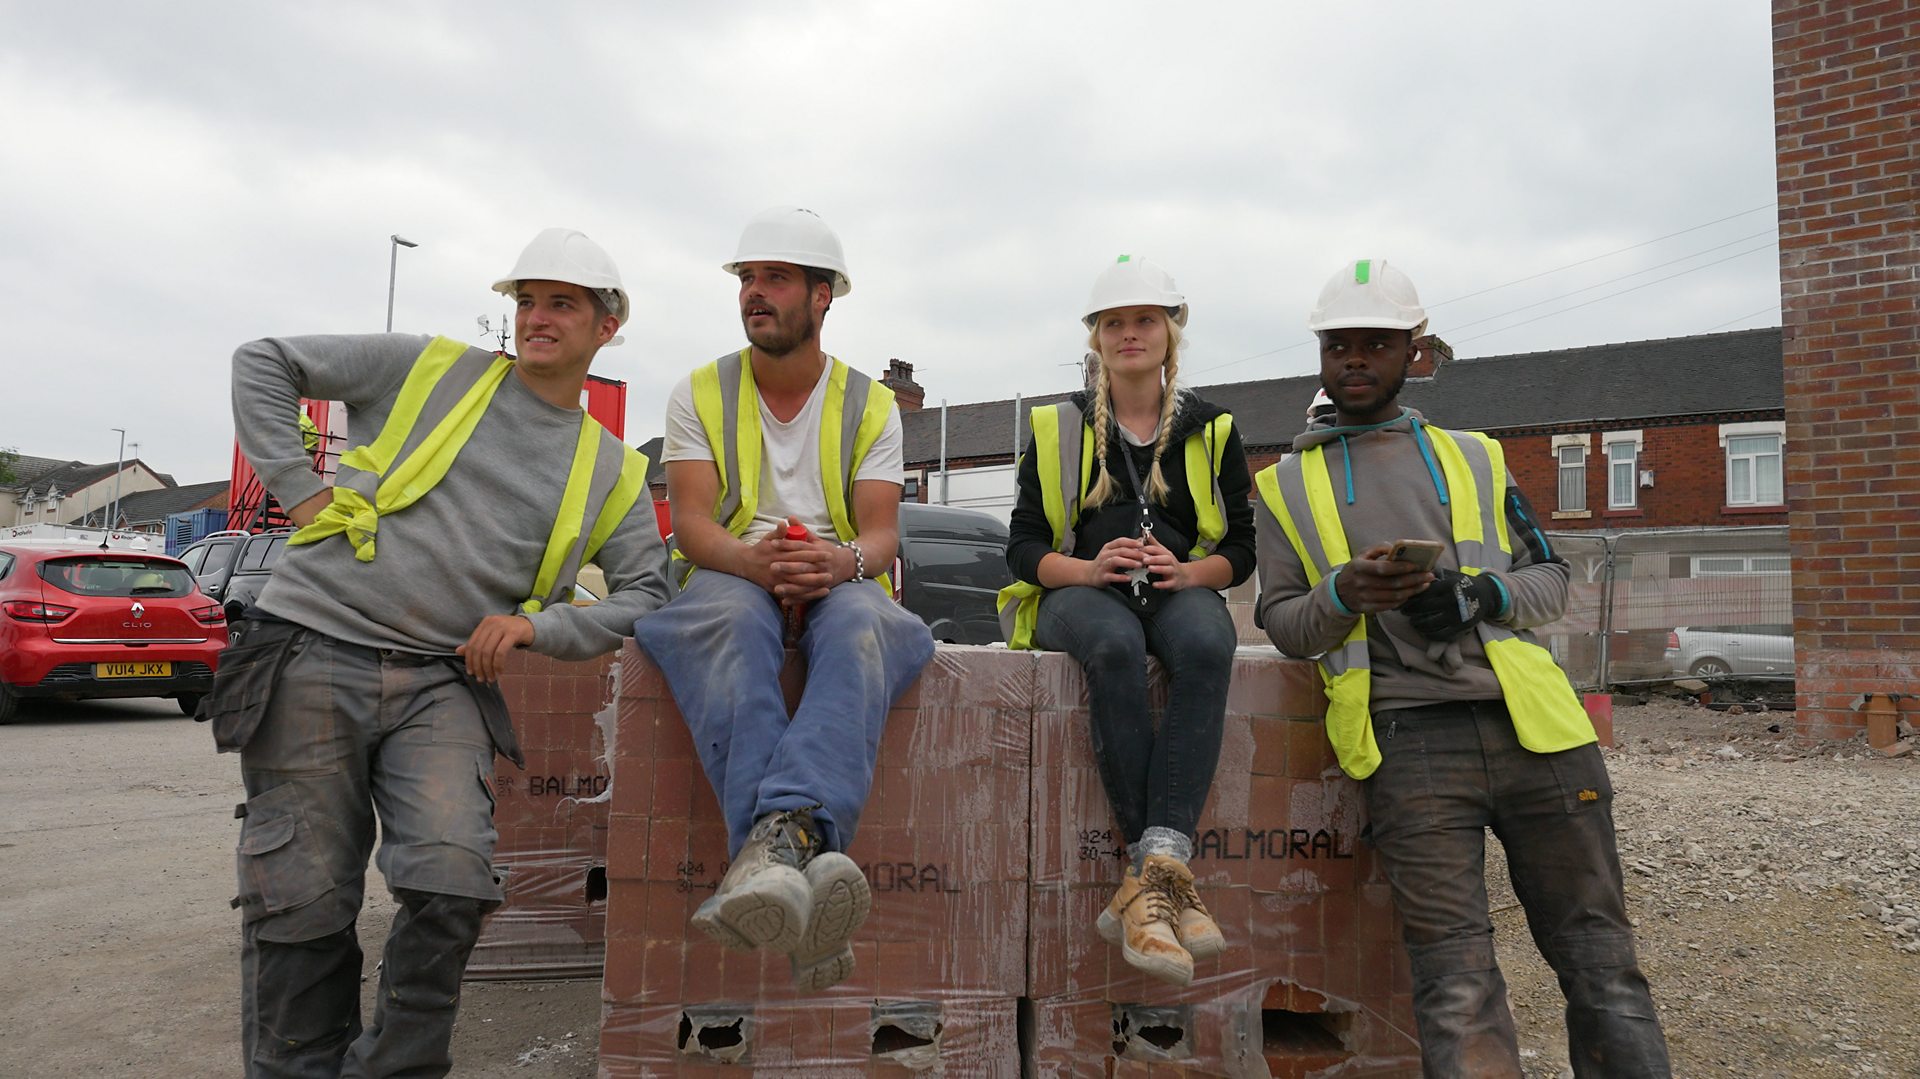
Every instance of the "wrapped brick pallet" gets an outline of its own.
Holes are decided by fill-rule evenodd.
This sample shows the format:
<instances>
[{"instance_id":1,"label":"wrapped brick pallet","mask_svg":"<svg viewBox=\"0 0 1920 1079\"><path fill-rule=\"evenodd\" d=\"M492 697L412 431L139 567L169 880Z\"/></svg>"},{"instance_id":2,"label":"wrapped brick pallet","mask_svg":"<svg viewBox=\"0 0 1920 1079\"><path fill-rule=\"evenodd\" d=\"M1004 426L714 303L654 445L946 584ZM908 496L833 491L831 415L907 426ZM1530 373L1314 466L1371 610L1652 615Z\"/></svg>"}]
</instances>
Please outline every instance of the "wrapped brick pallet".
<instances>
[{"instance_id":1,"label":"wrapped brick pallet","mask_svg":"<svg viewBox=\"0 0 1920 1079\"><path fill-rule=\"evenodd\" d=\"M974 1077L1019 1076L1018 1000L1026 991L1030 741L1035 656L998 649L944 647L889 716L869 802L849 854L864 870L875 894L872 915L852 940L858 968L850 980L822 994L796 997L785 956L729 952L689 927L689 917L712 894L728 864L724 824L683 722L658 670L631 645L622 657L608 864L609 892L600 1075L611 1077L670 1075L901 1075L918 1072ZM802 683L792 656L783 678L791 706Z\"/></svg>"}]
</instances>

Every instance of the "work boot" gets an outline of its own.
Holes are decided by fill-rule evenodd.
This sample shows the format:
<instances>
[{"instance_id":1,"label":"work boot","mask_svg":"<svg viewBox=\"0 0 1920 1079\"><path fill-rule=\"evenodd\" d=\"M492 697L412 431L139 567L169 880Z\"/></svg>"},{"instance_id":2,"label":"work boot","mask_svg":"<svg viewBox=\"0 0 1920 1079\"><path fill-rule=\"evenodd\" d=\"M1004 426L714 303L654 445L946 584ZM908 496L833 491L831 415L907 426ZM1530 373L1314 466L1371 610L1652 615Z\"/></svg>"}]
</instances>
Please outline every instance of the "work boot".
<instances>
[{"instance_id":1,"label":"work boot","mask_svg":"<svg viewBox=\"0 0 1920 1079\"><path fill-rule=\"evenodd\" d=\"M811 891L811 907L807 927L790 958L795 987L803 991L821 991L841 982L852 974L855 961L848 940L865 920L871 908L871 891L865 876L850 858L835 851L816 855L803 872Z\"/></svg>"},{"instance_id":2,"label":"work boot","mask_svg":"<svg viewBox=\"0 0 1920 1079\"><path fill-rule=\"evenodd\" d=\"M1174 877L1172 888L1178 911L1176 934L1180 943L1196 961L1214 958L1226 949L1222 931L1201 900L1194 885L1190 867L1176 862L1179 871Z\"/></svg>"},{"instance_id":3,"label":"work boot","mask_svg":"<svg viewBox=\"0 0 1920 1079\"><path fill-rule=\"evenodd\" d=\"M1122 945L1124 940L1123 912L1140 890L1142 884L1137 867L1129 862L1121 883L1116 892L1097 919L1096 928L1100 936L1108 943L1117 947Z\"/></svg>"},{"instance_id":4,"label":"work boot","mask_svg":"<svg viewBox=\"0 0 1920 1079\"><path fill-rule=\"evenodd\" d=\"M691 923L724 946L740 952L764 947L783 954L792 953L805 933L813 896L803 870L823 845L809 810L774 812L757 821L714 895L700 905Z\"/></svg>"},{"instance_id":5,"label":"work boot","mask_svg":"<svg viewBox=\"0 0 1920 1079\"><path fill-rule=\"evenodd\" d=\"M1177 860L1164 855L1148 855L1137 875L1132 869L1098 924L1103 936L1112 941L1115 930L1126 962L1158 979L1180 986L1190 985L1193 975L1193 959L1177 938L1179 907L1174 894L1180 880L1191 883L1191 872Z\"/></svg>"}]
</instances>

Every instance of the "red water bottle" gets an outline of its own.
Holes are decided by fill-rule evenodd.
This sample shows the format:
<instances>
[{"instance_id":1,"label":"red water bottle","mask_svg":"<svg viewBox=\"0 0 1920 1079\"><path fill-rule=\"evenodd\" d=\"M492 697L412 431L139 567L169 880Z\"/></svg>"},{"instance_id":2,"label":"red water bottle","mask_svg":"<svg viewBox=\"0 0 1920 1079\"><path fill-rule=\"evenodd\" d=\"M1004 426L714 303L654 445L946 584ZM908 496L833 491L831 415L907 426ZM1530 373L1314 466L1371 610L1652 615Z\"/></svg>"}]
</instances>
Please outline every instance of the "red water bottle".
<instances>
[{"instance_id":1,"label":"red water bottle","mask_svg":"<svg viewBox=\"0 0 1920 1079\"><path fill-rule=\"evenodd\" d=\"M784 620L784 644L788 647L796 647L803 631L807 604L801 602L792 602L785 607ZM812 534L804 525L796 522L791 522L782 529L782 538L793 541L806 541L812 539Z\"/></svg>"}]
</instances>

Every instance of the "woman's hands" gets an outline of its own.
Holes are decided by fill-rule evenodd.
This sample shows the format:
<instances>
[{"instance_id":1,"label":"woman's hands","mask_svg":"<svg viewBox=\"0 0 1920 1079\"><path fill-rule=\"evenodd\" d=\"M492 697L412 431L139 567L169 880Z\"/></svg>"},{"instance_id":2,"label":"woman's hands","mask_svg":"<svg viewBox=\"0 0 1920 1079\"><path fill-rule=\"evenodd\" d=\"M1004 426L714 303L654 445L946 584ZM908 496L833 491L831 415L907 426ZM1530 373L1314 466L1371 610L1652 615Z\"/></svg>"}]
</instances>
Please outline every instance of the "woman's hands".
<instances>
[{"instance_id":1,"label":"woman's hands","mask_svg":"<svg viewBox=\"0 0 1920 1079\"><path fill-rule=\"evenodd\" d=\"M1086 578L1082 583L1092 588L1129 582L1132 574L1145 564L1145 554L1141 540L1122 536L1109 542L1086 563Z\"/></svg>"}]
</instances>

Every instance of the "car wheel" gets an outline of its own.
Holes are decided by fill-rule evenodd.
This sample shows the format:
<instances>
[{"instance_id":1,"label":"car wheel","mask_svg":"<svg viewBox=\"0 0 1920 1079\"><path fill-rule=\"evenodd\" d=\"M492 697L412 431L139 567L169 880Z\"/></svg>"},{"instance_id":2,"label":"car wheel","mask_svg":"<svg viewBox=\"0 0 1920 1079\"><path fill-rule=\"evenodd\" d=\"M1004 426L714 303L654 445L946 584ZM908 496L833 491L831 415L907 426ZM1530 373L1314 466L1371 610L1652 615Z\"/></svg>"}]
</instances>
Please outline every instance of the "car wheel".
<instances>
[{"instance_id":1,"label":"car wheel","mask_svg":"<svg viewBox=\"0 0 1920 1079\"><path fill-rule=\"evenodd\" d=\"M0 682L0 725L4 725L12 722L16 715L19 699L4 682Z\"/></svg>"},{"instance_id":2,"label":"car wheel","mask_svg":"<svg viewBox=\"0 0 1920 1079\"><path fill-rule=\"evenodd\" d=\"M183 714L192 718L197 712L200 704L204 697L204 693L184 693L177 696L176 700Z\"/></svg>"},{"instance_id":3,"label":"car wheel","mask_svg":"<svg viewBox=\"0 0 1920 1079\"><path fill-rule=\"evenodd\" d=\"M1723 676L1731 673L1729 665L1722 660L1714 658L1704 658L1695 662L1690 669L1690 674L1697 678L1703 678Z\"/></svg>"}]
</instances>

